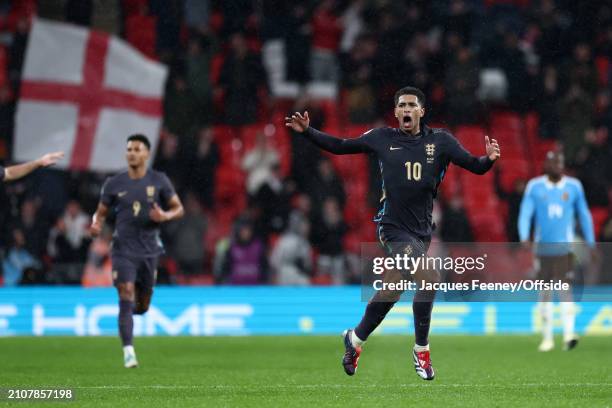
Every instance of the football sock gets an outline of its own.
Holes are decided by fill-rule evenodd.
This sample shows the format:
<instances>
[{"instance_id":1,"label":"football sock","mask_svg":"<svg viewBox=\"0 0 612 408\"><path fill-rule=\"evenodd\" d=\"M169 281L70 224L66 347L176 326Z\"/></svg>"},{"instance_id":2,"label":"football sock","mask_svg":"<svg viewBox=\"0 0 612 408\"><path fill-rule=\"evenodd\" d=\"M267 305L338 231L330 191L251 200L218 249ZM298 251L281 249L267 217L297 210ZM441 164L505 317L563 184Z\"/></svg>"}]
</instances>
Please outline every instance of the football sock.
<instances>
[{"instance_id":1,"label":"football sock","mask_svg":"<svg viewBox=\"0 0 612 408\"><path fill-rule=\"evenodd\" d=\"M121 339L123 346L127 346L132 345L133 333L133 316L134 302L124 300L120 300L119 305L119 330Z\"/></svg>"},{"instance_id":2,"label":"football sock","mask_svg":"<svg viewBox=\"0 0 612 408\"><path fill-rule=\"evenodd\" d=\"M430 350L429 345L428 343L427 345L423 346L416 345L414 346L414 350L417 352L429 351Z\"/></svg>"},{"instance_id":3,"label":"football sock","mask_svg":"<svg viewBox=\"0 0 612 408\"><path fill-rule=\"evenodd\" d=\"M380 324L396 302L378 302L372 301L367 306L361 321L354 330L357 337L363 341L366 341L368 337Z\"/></svg>"},{"instance_id":4,"label":"football sock","mask_svg":"<svg viewBox=\"0 0 612 408\"><path fill-rule=\"evenodd\" d=\"M351 332L351 342L354 347L361 347L363 344L365 342L356 335L354 330L352 331Z\"/></svg>"},{"instance_id":5,"label":"football sock","mask_svg":"<svg viewBox=\"0 0 612 408\"><path fill-rule=\"evenodd\" d=\"M563 324L564 341L568 341L574 338L575 314L575 306L573 302L561 302L561 313Z\"/></svg>"},{"instance_id":6,"label":"football sock","mask_svg":"<svg viewBox=\"0 0 612 408\"><path fill-rule=\"evenodd\" d=\"M540 308L542 323L542 332L544 340L548 340L553 341L553 303L549 301L550 302L544 302L540 303Z\"/></svg>"},{"instance_id":7,"label":"football sock","mask_svg":"<svg viewBox=\"0 0 612 408\"><path fill-rule=\"evenodd\" d=\"M418 290L415 294L413 300L413 311L415 335L415 343L419 346L428 346L428 336L430 328L432 308L433 308L433 302L435 295L435 291Z\"/></svg>"}]
</instances>

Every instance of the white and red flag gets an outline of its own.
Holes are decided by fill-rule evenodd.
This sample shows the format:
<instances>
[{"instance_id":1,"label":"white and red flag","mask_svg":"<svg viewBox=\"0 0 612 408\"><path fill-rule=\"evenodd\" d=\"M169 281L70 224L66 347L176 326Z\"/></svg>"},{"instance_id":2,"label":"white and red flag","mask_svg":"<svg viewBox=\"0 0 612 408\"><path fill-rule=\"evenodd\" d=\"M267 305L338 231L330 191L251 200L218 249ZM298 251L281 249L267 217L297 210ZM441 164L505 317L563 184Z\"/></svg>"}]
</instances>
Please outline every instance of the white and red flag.
<instances>
[{"instance_id":1,"label":"white and red flag","mask_svg":"<svg viewBox=\"0 0 612 408\"><path fill-rule=\"evenodd\" d=\"M162 113L162 98L167 71L166 67L147 58L122 40L106 34L67 24L36 19L30 33L22 76L20 94L15 121L14 156L15 161L25 161L34 159L49 151L64 150L67 158L62 167L78 170L115 171L125 166L125 142L128 135L135 133L145 134L151 141L153 154L157 143Z\"/></svg>"}]
</instances>

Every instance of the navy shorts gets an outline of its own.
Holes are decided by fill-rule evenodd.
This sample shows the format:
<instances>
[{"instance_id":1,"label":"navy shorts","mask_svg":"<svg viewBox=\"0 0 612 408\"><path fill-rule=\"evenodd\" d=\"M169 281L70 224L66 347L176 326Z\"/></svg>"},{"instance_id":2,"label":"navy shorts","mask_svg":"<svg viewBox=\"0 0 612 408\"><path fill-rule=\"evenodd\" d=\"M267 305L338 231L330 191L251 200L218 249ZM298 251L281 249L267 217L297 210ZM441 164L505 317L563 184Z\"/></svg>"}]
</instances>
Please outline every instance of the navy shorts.
<instances>
[{"instance_id":1,"label":"navy shorts","mask_svg":"<svg viewBox=\"0 0 612 408\"><path fill-rule=\"evenodd\" d=\"M431 241L430 238L424 239L410 232L392 225L388 224L379 223L377 229L378 238L384 249L387 255L405 254L417 257L422 255L426 255Z\"/></svg>"},{"instance_id":2,"label":"navy shorts","mask_svg":"<svg viewBox=\"0 0 612 408\"><path fill-rule=\"evenodd\" d=\"M157 271L158 257L128 257L121 255L112 255L112 273L113 281L115 286L119 283L133 282L144 289L152 289L155 284L157 276Z\"/></svg>"}]
</instances>

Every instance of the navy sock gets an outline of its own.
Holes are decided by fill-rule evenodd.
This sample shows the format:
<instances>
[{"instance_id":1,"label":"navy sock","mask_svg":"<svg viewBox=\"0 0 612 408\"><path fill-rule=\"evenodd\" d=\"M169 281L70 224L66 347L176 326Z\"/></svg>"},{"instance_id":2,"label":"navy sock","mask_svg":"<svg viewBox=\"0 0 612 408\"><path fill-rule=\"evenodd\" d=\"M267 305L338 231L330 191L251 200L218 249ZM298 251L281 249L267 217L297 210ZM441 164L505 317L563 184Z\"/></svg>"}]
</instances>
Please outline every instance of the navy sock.
<instances>
[{"instance_id":1,"label":"navy sock","mask_svg":"<svg viewBox=\"0 0 612 408\"><path fill-rule=\"evenodd\" d=\"M134 302L123 300L119 300L119 331L121 339L123 346L132 345L133 335L133 318Z\"/></svg>"},{"instance_id":2,"label":"navy sock","mask_svg":"<svg viewBox=\"0 0 612 408\"><path fill-rule=\"evenodd\" d=\"M428 336L430 328L432 308L435 295L435 291L418 290L415 294L413 300L413 311L415 335L415 343L420 346L424 346L428 345Z\"/></svg>"},{"instance_id":3,"label":"navy sock","mask_svg":"<svg viewBox=\"0 0 612 408\"><path fill-rule=\"evenodd\" d=\"M368 336L377 328L396 302L380 302L372 301L367 306L361 321L354 330L356 335L363 341L367 340Z\"/></svg>"}]
</instances>

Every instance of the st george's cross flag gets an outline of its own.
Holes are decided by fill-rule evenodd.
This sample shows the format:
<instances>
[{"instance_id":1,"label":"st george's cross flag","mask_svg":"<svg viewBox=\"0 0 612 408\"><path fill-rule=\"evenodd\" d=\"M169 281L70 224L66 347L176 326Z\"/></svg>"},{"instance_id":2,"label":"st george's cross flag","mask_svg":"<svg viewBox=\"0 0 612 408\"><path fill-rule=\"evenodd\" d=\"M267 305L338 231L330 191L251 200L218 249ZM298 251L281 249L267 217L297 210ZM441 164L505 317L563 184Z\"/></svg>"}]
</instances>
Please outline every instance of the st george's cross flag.
<instances>
[{"instance_id":1,"label":"st george's cross flag","mask_svg":"<svg viewBox=\"0 0 612 408\"><path fill-rule=\"evenodd\" d=\"M67 24L38 19L33 23L28 42L15 121L14 161L33 160L50 151L63 150L68 158L58 166L75 170L115 171L125 167L125 149L127 136L134 133L142 133L151 139L153 154L157 143L162 115L162 99L167 70L165 66L149 59L122 40L107 34Z\"/></svg>"}]
</instances>

